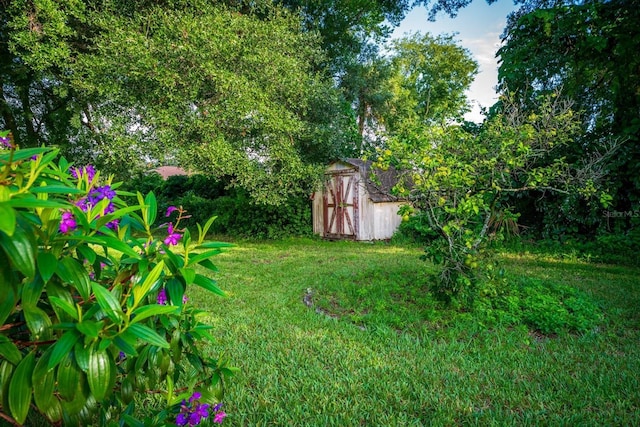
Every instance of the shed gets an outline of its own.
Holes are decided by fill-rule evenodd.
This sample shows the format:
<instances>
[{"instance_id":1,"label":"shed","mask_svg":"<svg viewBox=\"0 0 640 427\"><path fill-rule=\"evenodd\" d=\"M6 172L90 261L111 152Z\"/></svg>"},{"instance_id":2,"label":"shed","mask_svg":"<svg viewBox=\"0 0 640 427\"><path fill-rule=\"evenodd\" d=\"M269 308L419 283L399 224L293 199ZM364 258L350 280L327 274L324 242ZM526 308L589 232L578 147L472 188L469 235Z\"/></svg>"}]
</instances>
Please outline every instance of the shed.
<instances>
[{"instance_id":1,"label":"shed","mask_svg":"<svg viewBox=\"0 0 640 427\"><path fill-rule=\"evenodd\" d=\"M398 181L398 173L392 167L385 171L372 168L372 161L350 158L332 163L326 169L323 189L313 194L313 229L314 233L330 239L351 239L360 241L383 240L391 238L403 219L398 213L400 206L408 202L391 194L391 190Z\"/></svg>"}]
</instances>

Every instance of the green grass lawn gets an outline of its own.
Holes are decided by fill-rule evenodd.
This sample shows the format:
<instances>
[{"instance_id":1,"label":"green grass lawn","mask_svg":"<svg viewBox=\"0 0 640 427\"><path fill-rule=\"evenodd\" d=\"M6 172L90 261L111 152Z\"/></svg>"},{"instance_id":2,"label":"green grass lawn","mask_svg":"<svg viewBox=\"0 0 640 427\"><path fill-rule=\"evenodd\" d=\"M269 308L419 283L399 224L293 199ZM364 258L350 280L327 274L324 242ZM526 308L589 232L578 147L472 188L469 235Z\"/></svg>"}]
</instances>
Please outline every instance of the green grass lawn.
<instances>
[{"instance_id":1,"label":"green grass lawn","mask_svg":"<svg viewBox=\"0 0 640 427\"><path fill-rule=\"evenodd\" d=\"M509 252L500 256L511 277L524 276L576 286L588 294L600 305L605 319L588 333L545 336L522 326L487 326L477 322L471 314L440 310L424 285L436 269L418 259L421 249L377 244L304 240L290 240L266 243L242 243L213 260L220 268L217 278L230 297L223 299L190 289L191 300L209 310L219 345L212 352L225 352L242 371L227 388L225 408L229 415L224 425L251 426L316 426L561 425L640 425L640 269L598 265ZM304 305L305 295L315 306Z\"/></svg>"}]
</instances>

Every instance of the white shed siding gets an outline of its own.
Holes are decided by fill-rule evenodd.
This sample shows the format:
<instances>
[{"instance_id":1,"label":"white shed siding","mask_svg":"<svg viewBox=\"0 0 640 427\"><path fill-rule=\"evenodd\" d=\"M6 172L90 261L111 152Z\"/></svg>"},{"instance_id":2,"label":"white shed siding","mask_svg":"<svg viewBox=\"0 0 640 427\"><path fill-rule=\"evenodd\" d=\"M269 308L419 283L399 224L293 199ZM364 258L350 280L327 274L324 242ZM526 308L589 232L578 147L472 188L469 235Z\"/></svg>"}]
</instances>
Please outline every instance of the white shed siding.
<instances>
[{"instance_id":1,"label":"white shed siding","mask_svg":"<svg viewBox=\"0 0 640 427\"><path fill-rule=\"evenodd\" d=\"M373 240L383 240L390 239L396 231L402 220L401 216L397 214L402 203L398 202L381 202L373 204L375 211L373 216L374 220L374 225L375 235L373 236Z\"/></svg>"},{"instance_id":2,"label":"white shed siding","mask_svg":"<svg viewBox=\"0 0 640 427\"><path fill-rule=\"evenodd\" d=\"M328 167L326 172L329 176L332 172L341 171L354 170L356 180L358 184L358 229L355 239L360 241L383 240L391 238L401 222L401 218L397 213L399 209L405 202L374 202L370 197L367 189L366 178L362 176L358 167L348 163L339 162L335 162ZM313 232L318 235L325 236L324 212L325 213L323 188L313 194L312 212L313 216Z\"/></svg>"}]
</instances>

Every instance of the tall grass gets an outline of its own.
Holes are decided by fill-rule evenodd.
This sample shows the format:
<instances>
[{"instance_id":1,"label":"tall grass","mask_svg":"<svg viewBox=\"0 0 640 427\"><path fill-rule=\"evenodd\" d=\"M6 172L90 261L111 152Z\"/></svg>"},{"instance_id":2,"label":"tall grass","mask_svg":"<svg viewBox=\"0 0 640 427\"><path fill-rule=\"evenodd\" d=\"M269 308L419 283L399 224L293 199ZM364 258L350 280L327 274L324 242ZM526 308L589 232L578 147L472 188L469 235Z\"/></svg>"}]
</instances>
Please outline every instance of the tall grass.
<instances>
[{"instance_id":1,"label":"tall grass","mask_svg":"<svg viewBox=\"0 0 640 427\"><path fill-rule=\"evenodd\" d=\"M485 327L469 313L449 315L429 296L424 284L434 268L418 260L420 249L379 244L291 240L267 243L242 243L217 258L219 284L230 294L226 299L210 297L193 288L189 297L209 310L218 340L214 353L225 351L242 371L226 391L227 426L302 426L539 425L640 425L640 313L640 270L508 253L501 257L511 274L568 284L583 289L599 303L606 317L599 326L586 333L545 337L525 327ZM310 309L304 301L315 304Z\"/></svg>"}]
</instances>

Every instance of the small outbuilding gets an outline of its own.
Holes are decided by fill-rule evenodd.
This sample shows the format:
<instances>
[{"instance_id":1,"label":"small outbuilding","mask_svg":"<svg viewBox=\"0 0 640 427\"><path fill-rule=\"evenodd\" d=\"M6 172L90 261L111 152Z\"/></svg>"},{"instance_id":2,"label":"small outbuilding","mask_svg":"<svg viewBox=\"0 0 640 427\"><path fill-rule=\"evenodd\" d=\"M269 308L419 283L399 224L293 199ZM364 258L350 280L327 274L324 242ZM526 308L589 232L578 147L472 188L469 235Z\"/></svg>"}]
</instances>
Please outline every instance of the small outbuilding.
<instances>
[{"instance_id":1,"label":"small outbuilding","mask_svg":"<svg viewBox=\"0 0 640 427\"><path fill-rule=\"evenodd\" d=\"M349 239L361 241L382 240L390 239L402 221L398 211L401 206L408 202L391 194L391 189L398 183L398 173L392 167L385 171L372 168L372 161L351 158L331 163L326 170L323 188L313 194L313 232L329 239Z\"/></svg>"}]
</instances>

